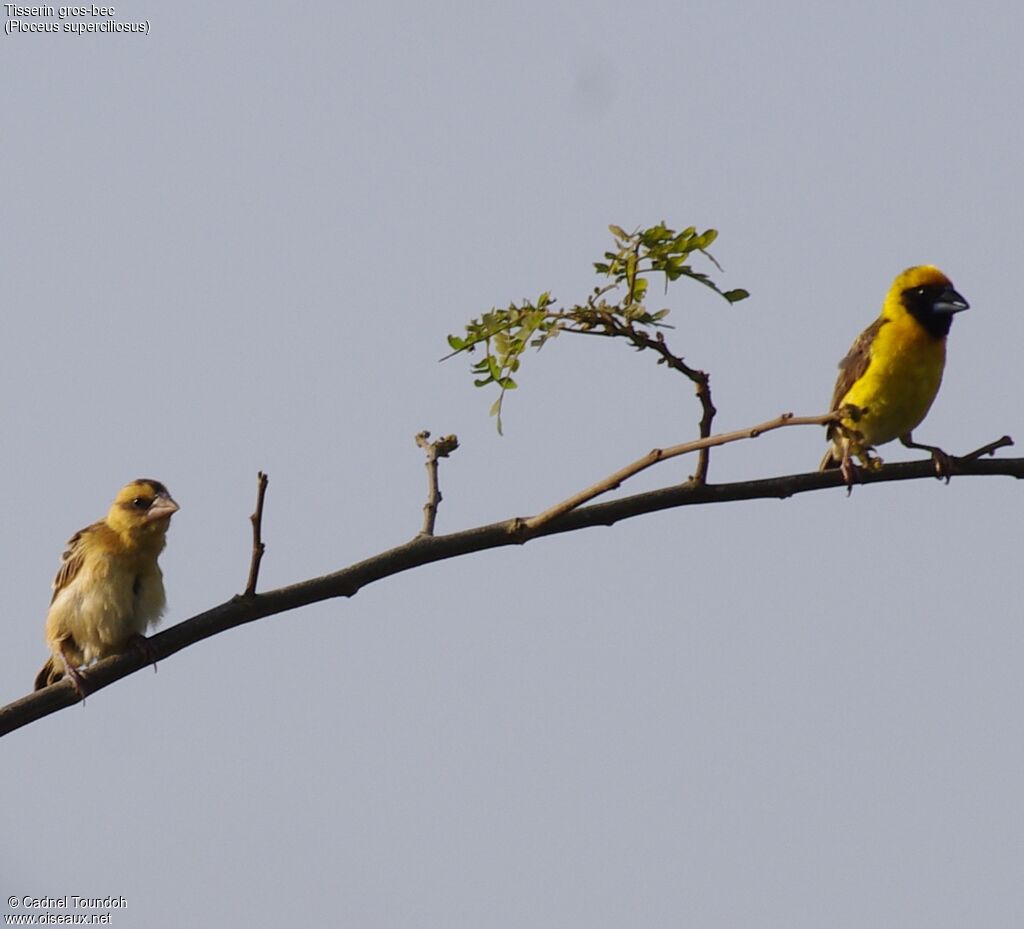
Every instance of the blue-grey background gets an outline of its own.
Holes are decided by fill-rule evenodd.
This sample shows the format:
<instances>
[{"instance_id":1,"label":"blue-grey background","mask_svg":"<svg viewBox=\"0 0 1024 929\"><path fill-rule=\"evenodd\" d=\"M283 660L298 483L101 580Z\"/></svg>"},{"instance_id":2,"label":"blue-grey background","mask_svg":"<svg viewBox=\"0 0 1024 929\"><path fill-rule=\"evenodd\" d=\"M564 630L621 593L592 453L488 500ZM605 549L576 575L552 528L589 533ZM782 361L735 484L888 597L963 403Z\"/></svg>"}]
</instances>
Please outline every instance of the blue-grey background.
<instances>
[{"instance_id":1,"label":"blue-grey background","mask_svg":"<svg viewBox=\"0 0 1024 929\"><path fill-rule=\"evenodd\" d=\"M918 437L961 453L1008 432L1022 438L1020 273L1024 10L1017 3L534 3L129 3L115 18L151 21L151 35L0 35L4 95L0 387L3 423L0 701L24 695L45 655L41 630L61 546L136 475L163 479L180 503L163 560L172 624L231 596L245 586L256 470L270 472L262 585L276 586L335 569L408 539L419 529L425 484L416 431L457 432L463 447L442 468L441 532L538 511L650 449L693 438L698 411L689 384L621 345L563 337L527 359L500 439L462 358L438 365L447 334L486 309L550 289L566 304L588 294L610 224L718 227L722 283L754 294L735 308L684 282L670 292L672 346L712 374L719 429L739 428L784 412L823 413L840 356L877 311L893 275L912 263L938 263L973 305L954 325L943 391ZM944 927L1020 925L1024 919L1024 757L1019 490L1010 480L961 478L818 493L797 499L685 509L419 569L342 600L266 620L212 639L5 739L0 777L0 892L7 895L124 895L114 926L603 927ZM820 429L786 430L714 454L711 478L720 481L812 470L824 447ZM630 484L632 491L685 478L692 463L675 461Z\"/></svg>"}]
</instances>

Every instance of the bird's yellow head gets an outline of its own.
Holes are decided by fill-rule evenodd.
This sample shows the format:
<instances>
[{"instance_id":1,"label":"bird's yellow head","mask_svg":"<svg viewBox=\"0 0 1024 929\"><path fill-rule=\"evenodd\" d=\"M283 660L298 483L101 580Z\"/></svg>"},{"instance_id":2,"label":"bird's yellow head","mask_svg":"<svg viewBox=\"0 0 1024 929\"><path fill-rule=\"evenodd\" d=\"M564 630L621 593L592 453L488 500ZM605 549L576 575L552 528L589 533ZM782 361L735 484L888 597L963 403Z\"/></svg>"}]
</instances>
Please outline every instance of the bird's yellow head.
<instances>
[{"instance_id":1,"label":"bird's yellow head","mask_svg":"<svg viewBox=\"0 0 1024 929\"><path fill-rule=\"evenodd\" d=\"M179 508L164 485L158 481L149 479L138 479L126 485L119 492L107 515L106 522L111 528L120 533L163 535L167 531L171 517Z\"/></svg>"},{"instance_id":2,"label":"bird's yellow head","mask_svg":"<svg viewBox=\"0 0 1024 929\"><path fill-rule=\"evenodd\" d=\"M954 314L969 308L969 304L954 288L948 277L936 267L929 265L922 265L909 268L896 277L887 299L885 308L892 313L906 312L915 318L933 338L944 338L949 332Z\"/></svg>"}]
</instances>

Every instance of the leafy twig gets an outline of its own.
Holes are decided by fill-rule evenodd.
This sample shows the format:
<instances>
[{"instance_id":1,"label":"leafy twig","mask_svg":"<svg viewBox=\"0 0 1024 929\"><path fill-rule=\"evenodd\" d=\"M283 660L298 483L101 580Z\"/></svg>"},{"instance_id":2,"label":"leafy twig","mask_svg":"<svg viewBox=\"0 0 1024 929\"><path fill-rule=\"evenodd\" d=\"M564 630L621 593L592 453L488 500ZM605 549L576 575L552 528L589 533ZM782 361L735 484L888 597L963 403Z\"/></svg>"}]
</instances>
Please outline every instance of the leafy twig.
<instances>
[{"instance_id":1,"label":"leafy twig","mask_svg":"<svg viewBox=\"0 0 1024 929\"><path fill-rule=\"evenodd\" d=\"M547 291L533 301L512 302L506 309L493 309L467 324L465 336L449 335L448 342L453 351L445 357L482 348L485 355L471 366L477 388L497 384L500 392L490 411L496 418L499 433L502 429L502 409L506 392L517 387L516 375L527 347L540 348L561 332L584 333L626 338L635 348L656 350L660 362L674 360L671 366L693 380L702 406L701 437L709 436L714 413L707 374L684 364L680 356L669 353L659 329L665 328L669 309L650 310L645 303L650 277L662 275L667 285L685 276L709 288L731 304L750 296L744 289L721 290L705 273L694 270L688 260L697 252L719 267L707 249L718 236L713 228L699 234L693 226L678 233L661 223L629 234L617 226L610 226L616 249L604 253L604 260L595 263L596 272L612 279L609 283L595 288L588 300L565 309L556 309L556 299ZM705 480L707 468L706 449L698 463L696 480ZM611 293L617 293L618 299L609 300Z\"/></svg>"}]
</instances>

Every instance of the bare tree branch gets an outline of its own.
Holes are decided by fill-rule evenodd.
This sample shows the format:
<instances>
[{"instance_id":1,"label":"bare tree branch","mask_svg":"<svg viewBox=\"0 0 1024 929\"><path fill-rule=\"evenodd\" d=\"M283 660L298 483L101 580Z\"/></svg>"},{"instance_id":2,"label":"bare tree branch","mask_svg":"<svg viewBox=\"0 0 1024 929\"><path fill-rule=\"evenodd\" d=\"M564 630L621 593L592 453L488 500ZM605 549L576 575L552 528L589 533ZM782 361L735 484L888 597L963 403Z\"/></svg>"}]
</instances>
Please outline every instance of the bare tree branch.
<instances>
[{"instance_id":1,"label":"bare tree branch","mask_svg":"<svg viewBox=\"0 0 1024 929\"><path fill-rule=\"evenodd\" d=\"M268 476L261 470L258 474L258 487L256 507L250 518L253 529L253 546L248 581L243 596L250 597L254 596L258 578L261 561L265 551L265 546L262 540L262 520L264 504L264 500L268 482Z\"/></svg>"},{"instance_id":2,"label":"bare tree branch","mask_svg":"<svg viewBox=\"0 0 1024 929\"><path fill-rule=\"evenodd\" d=\"M333 573L249 597L238 596L148 638L154 657L160 660L215 634L262 618L336 597L351 597L366 586L387 577L431 563L502 546L522 544L535 538L599 526L610 526L618 521L676 507L756 499L782 499L809 492L846 486L838 469L718 485L693 482L578 508L531 531L522 519L512 519L441 536L422 536ZM0 708L0 736L80 701L71 682L66 679ZM1005 476L1024 479L1024 458L1000 459L968 456L950 460L954 476ZM91 694L147 665L147 659L133 650L102 661L87 670ZM862 485L898 481L935 478L933 462L926 460L886 465L862 475Z\"/></svg>"}]
</instances>

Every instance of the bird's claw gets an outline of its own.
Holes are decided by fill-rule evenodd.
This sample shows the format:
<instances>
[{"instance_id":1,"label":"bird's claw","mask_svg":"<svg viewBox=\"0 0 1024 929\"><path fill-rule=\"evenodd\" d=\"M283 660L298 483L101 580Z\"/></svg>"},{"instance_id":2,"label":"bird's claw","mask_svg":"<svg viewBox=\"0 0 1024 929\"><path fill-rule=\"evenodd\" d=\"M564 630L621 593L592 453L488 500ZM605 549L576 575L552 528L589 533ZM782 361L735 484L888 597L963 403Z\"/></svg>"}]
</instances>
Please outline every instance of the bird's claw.
<instances>
[{"instance_id":1,"label":"bird's claw","mask_svg":"<svg viewBox=\"0 0 1024 929\"><path fill-rule=\"evenodd\" d=\"M915 442L910 434L900 438L901 444L908 448L926 451L930 454L934 465L937 478L945 481L948 485L953 471L953 458L939 447Z\"/></svg>"},{"instance_id":2,"label":"bird's claw","mask_svg":"<svg viewBox=\"0 0 1024 929\"><path fill-rule=\"evenodd\" d=\"M935 469L937 478L944 481L949 484L952 474L952 459L950 455L939 448L933 447L931 450L932 459Z\"/></svg>"},{"instance_id":3,"label":"bird's claw","mask_svg":"<svg viewBox=\"0 0 1024 929\"><path fill-rule=\"evenodd\" d=\"M65 668L66 673L65 675L71 682L79 698L84 702L87 695L87 691L84 677L78 669L69 664Z\"/></svg>"},{"instance_id":4,"label":"bird's claw","mask_svg":"<svg viewBox=\"0 0 1024 929\"><path fill-rule=\"evenodd\" d=\"M62 676L70 680L79 698L84 702L87 692L85 681L83 676L76 666L74 660L70 655L65 641L61 639L58 645L61 661L63 665L64 673Z\"/></svg>"},{"instance_id":5,"label":"bird's claw","mask_svg":"<svg viewBox=\"0 0 1024 929\"><path fill-rule=\"evenodd\" d=\"M130 648L138 654L145 664L152 664L156 673L157 669L157 655L148 638L140 634L132 636L129 642Z\"/></svg>"}]
</instances>

